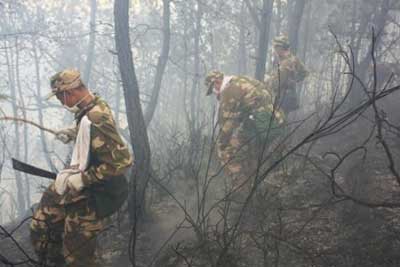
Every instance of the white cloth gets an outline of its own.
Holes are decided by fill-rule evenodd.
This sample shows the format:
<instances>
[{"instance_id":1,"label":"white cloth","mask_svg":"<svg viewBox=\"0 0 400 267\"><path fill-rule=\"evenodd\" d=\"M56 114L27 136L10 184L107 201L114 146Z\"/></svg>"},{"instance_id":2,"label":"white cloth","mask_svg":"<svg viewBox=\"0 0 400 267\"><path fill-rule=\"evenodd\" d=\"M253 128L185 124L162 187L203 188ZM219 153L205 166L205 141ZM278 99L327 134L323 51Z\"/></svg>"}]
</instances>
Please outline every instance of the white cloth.
<instances>
[{"instance_id":1,"label":"white cloth","mask_svg":"<svg viewBox=\"0 0 400 267\"><path fill-rule=\"evenodd\" d=\"M213 90L216 95L219 96L225 89L227 85L231 80L234 77L232 76L224 76L221 86L218 92L214 87L214 90Z\"/></svg>"},{"instance_id":2,"label":"white cloth","mask_svg":"<svg viewBox=\"0 0 400 267\"><path fill-rule=\"evenodd\" d=\"M220 89L220 93L221 93L225 90L227 85L231 80L233 77L234 76L224 76L224 78Z\"/></svg>"},{"instance_id":3,"label":"white cloth","mask_svg":"<svg viewBox=\"0 0 400 267\"><path fill-rule=\"evenodd\" d=\"M76 169L72 169L68 168L63 170L58 173L55 182L55 188L56 192L60 195L63 195L65 192L68 186L68 181L71 176L75 174L80 174L80 171Z\"/></svg>"},{"instance_id":4,"label":"white cloth","mask_svg":"<svg viewBox=\"0 0 400 267\"><path fill-rule=\"evenodd\" d=\"M90 135L91 121L85 115L80 122L79 128L74 147L70 164L71 168L76 168L81 171L85 171L89 163L90 147L90 142L91 140Z\"/></svg>"},{"instance_id":5,"label":"white cloth","mask_svg":"<svg viewBox=\"0 0 400 267\"><path fill-rule=\"evenodd\" d=\"M233 76L224 76L219 92L214 91L218 96L225 90L229 82L232 80ZM218 124L218 117L220 105L220 101L218 100L216 104L216 111L214 119L215 123ZM216 130L219 130L219 126L218 127L217 125Z\"/></svg>"},{"instance_id":6,"label":"white cloth","mask_svg":"<svg viewBox=\"0 0 400 267\"><path fill-rule=\"evenodd\" d=\"M63 195L68 187L76 191L80 191L83 187L82 175L81 173L87 169L89 163L90 147L90 142L91 140L90 135L91 121L85 115L81 120L73 151L71 160L70 167L63 170L58 173L55 183L55 189L58 194Z\"/></svg>"},{"instance_id":7,"label":"white cloth","mask_svg":"<svg viewBox=\"0 0 400 267\"><path fill-rule=\"evenodd\" d=\"M82 174L81 172L77 172L77 173L72 174L68 177L67 182L67 184L68 188L73 189L73 190L78 192L82 190L84 186L82 178Z\"/></svg>"}]
</instances>

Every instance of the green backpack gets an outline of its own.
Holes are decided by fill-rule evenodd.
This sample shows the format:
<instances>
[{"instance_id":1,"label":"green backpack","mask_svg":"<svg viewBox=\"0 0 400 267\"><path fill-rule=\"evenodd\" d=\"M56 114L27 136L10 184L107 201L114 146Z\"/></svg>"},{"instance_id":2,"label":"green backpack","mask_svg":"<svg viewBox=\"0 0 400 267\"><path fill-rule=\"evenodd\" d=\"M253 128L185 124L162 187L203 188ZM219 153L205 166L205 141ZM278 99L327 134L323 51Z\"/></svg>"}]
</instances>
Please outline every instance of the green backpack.
<instances>
[{"instance_id":1,"label":"green backpack","mask_svg":"<svg viewBox=\"0 0 400 267\"><path fill-rule=\"evenodd\" d=\"M256 137L258 141L265 141L266 138L268 138L267 142L269 143L276 139L276 138L284 133L284 129L280 125L276 119L273 119L271 112L263 111L265 112L257 112L253 114L246 120L245 125L245 129L247 133L247 136L252 137L250 138Z\"/></svg>"}]
</instances>

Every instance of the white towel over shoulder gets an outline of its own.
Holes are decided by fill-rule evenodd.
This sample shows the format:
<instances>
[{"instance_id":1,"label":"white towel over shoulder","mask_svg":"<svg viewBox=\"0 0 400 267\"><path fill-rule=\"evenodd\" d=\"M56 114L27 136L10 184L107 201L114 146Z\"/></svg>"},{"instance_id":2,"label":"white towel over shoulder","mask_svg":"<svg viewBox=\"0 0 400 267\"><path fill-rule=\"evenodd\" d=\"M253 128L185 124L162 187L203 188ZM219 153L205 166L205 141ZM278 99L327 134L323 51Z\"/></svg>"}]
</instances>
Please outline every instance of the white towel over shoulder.
<instances>
[{"instance_id":1,"label":"white towel over shoulder","mask_svg":"<svg viewBox=\"0 0 400 267\"><path fill-rule=\"evenodd\" d=\"M91 122L86 115L81 119L77 136L72 155L70 166L78 169L81 171L85 171L88 166L89 162L90 151L91 135L90 137L91 129Z\"/></svg>"}]
</instances>

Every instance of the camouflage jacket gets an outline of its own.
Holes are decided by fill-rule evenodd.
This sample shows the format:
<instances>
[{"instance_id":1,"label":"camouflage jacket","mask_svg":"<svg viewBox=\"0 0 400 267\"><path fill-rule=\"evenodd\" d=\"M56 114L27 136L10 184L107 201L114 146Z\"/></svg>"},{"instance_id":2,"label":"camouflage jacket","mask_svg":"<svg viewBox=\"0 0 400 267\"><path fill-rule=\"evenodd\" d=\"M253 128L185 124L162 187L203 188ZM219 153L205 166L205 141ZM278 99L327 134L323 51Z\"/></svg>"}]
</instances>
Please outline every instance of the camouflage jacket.
<instances>
[{"instance_id":1,"label":"camouflage jacket","mask_svg":"<svg viewBox=\"0 0 400 267\"><path fill-rule=\"evenodd\" d=\"M90 159L90 164L87 170L83 173L82 177L85 187L98 183L111 178L111 177L123 175L128 168L133 162L133 158L130 153L126 143L122 139L118 132L110 109L107 103L97 95L95 98L85 109L76 114L77 125L79 128L79 121L85 114L91 122L91 136Z\"/></svg>"},{"instance_id":2,"label":"camouflage jacket","mask_svg":"<svg viewBox=\"0 0 400 267\"><path fill-rule=\"evenodd\" d=\"M265 113L275 115L273 120L279 123L283 123L283 114L279 111L274 109L271 93L265 89L265 84L254 79L244 76L233 76L232 78L220 95L220 102L218 114L218 120L220 127L220 131L217 145L219 150L224 150L226 146L228 146L235 131L243 127L246 121L251 120L256 114Z\"/></svg>"},{"instance_id":3,"label":"camouflage jacket","mask_svg":"<svg viewBox=\"0 0 400 267\"><path fill-rule=\"evenodd\" d=\"M106 102L96 95L95 99L75 116L77 124L77 129L79 129L80 120L86 115L91 122L90 139L91 137L89 166L82 174L82 179L84 184L84 188L81 192L70 191L59 197L59 203L63 205L73 203L85 198L94 199L96 204L96 211L99 218L107 217L115 212L122 205L126 198L128 193L128 186L124 174L133 163L134 160L127 146L118 132L110 109Z\"/></svg>"},{"instance_id":4,"label":"camouflage jacket","mask_svg":"<svg viewBox=\"0 0 400 267\"><path fill-rule=\"evenodd\" d=\"M274 69L270 76L265 82L267 86L275 95L279 95L282 91L290 90L294 90L297 82L301 82L308 76L308 72L303 64L295 55L289 54L285 59L281 60L278 67Z\"/></svg>"}]
</instances>

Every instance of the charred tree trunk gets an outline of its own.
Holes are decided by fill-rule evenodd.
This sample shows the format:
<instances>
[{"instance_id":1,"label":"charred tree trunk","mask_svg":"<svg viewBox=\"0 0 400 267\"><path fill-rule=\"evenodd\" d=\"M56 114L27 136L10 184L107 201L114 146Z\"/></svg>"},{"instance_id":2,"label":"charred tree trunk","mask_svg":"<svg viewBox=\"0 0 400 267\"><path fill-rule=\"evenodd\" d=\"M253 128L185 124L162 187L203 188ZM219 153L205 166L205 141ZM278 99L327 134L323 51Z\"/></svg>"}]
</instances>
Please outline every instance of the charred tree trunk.
<instances>
[{"instance_id":1,"label":"charred tree trunk","mask_svg":"<svg viewBox=\"0 0 400 267\"><path fill-rule=\"evenodd\" d=\"M261 15L262 15L261 19L259 39L257 54L255 78L263 82L266 68L267 51L268 49L270 27L272 16L272 12L273 4L274 0L263 0L263 6Z\"/></svg>"},{"instance_id":2,"label":"charred tree trunk","mask_svg":"<svg viewBox=\"0 0 400 267\"><path fill-rule=\"evenodd\" d=\"M136 223L145 213L145 191L149 180L150 164L150 149L148 137L139 96L139 90L132 54L129 33L129 0L115 0L114 5L115 31L115 40L124 95L125 101L126 111L130 134L130 139L135 156L135 164L130 179L130 183L131 193L128 201L129 211L129 216L132 223Z\"/></svg>"},{"instance_id":3,"label":"charred tree trunk","mask_svg":"<svg viewBox=\"0 0 400 267\"><path fill-rule=\"evenodd\" d=\"M170 48L170 38L171 34L170 25L170 4L171 0L163 0L163 43L161 53L157 65L154 84L151 96L150 101L147 107L144 115L144 119L147 127L148 127L152 119L157 106L158 97L160 92L163 77L166 67L168 59Z\"/></svg>"}]
</instances>

